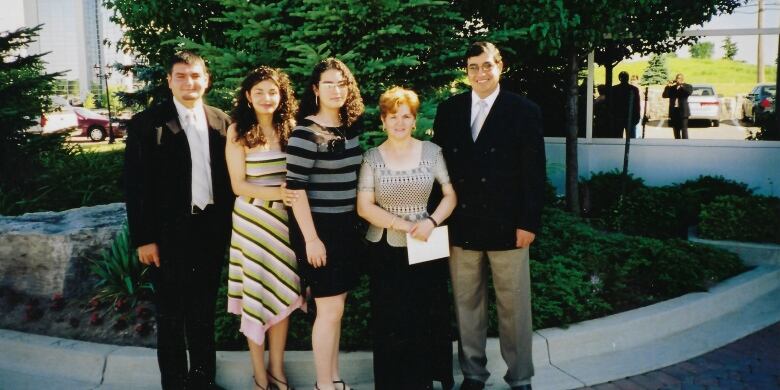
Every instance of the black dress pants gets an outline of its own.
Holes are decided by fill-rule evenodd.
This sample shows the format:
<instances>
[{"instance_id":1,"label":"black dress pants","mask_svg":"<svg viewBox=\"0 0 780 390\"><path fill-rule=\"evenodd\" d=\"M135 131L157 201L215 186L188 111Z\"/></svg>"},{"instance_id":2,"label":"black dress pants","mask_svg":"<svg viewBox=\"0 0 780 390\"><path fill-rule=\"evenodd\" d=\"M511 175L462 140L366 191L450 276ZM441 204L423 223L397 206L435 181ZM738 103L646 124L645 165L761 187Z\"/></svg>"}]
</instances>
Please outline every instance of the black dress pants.
<instances>
[{"instance_id":1,"label":"black dress pants","mask_svg":"<svg viewBox=\"0 0 780 390\"><path fill-rule=\"evenodd\" d=\"M679 108L672 108L670 114L670 121L673 129L674 139L688 139L688 117L684 117L682 116Z\"/></svg>"},{"instance_id":2,"label":"black dress pants","mask_svg":"<svg viewBox=\"0 0 780 390\"><path fill-rule=\"evenodd\" d=\"M390 247L384 238L380 242L370 244L370 288L373 342L374 381L376 390L423 390L432 389L432 381L440 381L446 390L453 386L452 366L452 345L453 339L450 295L447 288L447 260L438 260L409 266L406 247Z\"/></svg>"},{"instance_id":3,"label":"black dress pants","mask_svg":"<svg viewBox=\"0 0 780 390\"><path fill-rule=\"evenodd\" d=\"M157 331L157 351L163 389L198 389L215 380L216 365L214 325L215 304L221 270L224 265L230 226L225 224L223 216L209 208L201 214L185 217L173 228L163 229L160 245L160 268L152 267L150 275L155 292ZM187 352L189 350L189 369Z\"/></svg>"}]
</instances>

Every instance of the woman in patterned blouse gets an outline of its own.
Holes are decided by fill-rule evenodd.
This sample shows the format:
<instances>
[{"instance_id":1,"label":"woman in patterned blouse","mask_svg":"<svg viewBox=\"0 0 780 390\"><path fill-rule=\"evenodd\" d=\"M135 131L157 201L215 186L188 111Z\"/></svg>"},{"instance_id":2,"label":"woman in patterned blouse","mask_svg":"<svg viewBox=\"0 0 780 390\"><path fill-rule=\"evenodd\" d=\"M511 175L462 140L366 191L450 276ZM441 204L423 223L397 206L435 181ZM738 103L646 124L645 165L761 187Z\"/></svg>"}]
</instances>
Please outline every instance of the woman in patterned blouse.
<instances>
[{"instance_id":1,"label":"woman in patterned blouse","mask_svg":"<svg viewBox=\"0 0 780 390\"><path fill-rule=\"evenodd\" d=\"M449 304L447 262L438 260L412 265L408 263L406 248L406 233L419 240L427 240L433 229L448 218L456 205L456 198L440 148L431 142L418 140L412 137L419 103L417 95L412 91L396 87L384 93L379 101L381 120L389 138L379 146L366 151L361 169L358 187L358 214L372 224L365 237L370 243L370 265L372 324L374 339L374 377L377 390L388 389L423 390L432 389L432 381L441 381L444 389L448 389L453 385ZM432 214L428 214L427 207L430 194L436 182L441 186L443 197Z\"/></svg>"}]
</instances>

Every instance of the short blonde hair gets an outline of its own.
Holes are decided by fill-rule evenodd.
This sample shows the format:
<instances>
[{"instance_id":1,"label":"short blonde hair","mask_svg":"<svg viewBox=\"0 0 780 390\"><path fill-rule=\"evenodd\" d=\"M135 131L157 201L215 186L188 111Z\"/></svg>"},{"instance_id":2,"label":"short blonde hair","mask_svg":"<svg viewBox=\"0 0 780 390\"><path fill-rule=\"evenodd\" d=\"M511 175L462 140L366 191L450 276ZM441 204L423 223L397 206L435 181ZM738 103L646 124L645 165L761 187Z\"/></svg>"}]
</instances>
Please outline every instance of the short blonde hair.
<instances>
[{"instance_id":1,"label":"short blonde hair","mask_svg":"<svg viewBox=\"0 0 780 390\"><path fill-rule=\"evenodd\" d=\"M383 118L392 113L396 112L399 106L406 104L412 113L416 118L420 103L418 96L414 91L395 86L388 90L381 95L379 101L380 116Z\"/></svg>"}]
</instances>

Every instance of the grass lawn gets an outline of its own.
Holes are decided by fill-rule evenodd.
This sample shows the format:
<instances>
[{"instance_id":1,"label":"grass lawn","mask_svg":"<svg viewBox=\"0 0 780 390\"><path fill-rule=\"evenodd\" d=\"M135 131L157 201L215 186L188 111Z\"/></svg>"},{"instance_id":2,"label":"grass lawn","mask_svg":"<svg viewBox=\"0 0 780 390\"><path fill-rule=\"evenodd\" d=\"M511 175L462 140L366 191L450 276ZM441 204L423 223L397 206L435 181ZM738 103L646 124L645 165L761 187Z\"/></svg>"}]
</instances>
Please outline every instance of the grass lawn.
<instances>
[{"instance_id":1,"label":"grass lawn","mask_svg":"<svg viewBox=\"0 0 780 390\"><path fill-rule=\"evenodd\" d=\"M124 150L125 146L125 143L123 139L117 139L114 144L109 144L106 142L90 142L78 143L85 151L96 152L107 152L117 150Z\"/></svg>"},{"instance_id":2,"label":"grass lawn","mask_svg":"<svg viewBox=\"0 0 780 390\"><path fill-rule=\"evenodd\" d=\"M735 61L720 59L699 59L677 58L667 58L666 64L671 78L677 73L684 73L686 82L693 84L702 83L713 85L717 93L727 97L739 94L747 94L756 84L756 65ZM619 72L624 70L631 74L635 74L641 76L647 66L648 60L624 61L617 65L613 72L614 83L618 82L617 77ZM768 64L765 68L765 82L775 82L776 67ZM605 68L600 66L595 69L595 85L605 83Z\"/></svg>"}]
</instances>

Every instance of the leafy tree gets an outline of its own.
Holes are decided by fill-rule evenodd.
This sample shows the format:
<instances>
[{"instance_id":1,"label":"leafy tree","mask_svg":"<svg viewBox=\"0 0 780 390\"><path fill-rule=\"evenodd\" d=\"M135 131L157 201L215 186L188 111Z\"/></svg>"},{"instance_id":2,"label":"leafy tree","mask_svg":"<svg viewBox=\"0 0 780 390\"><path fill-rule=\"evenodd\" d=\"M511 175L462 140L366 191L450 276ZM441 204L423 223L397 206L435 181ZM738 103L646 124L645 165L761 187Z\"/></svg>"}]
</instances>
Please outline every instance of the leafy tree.
<instances>
[{"instance_id":1,"label":"leafy tree","mask_svg":"<svg viewBox=\"0 0 780 390\"><path fill-rule=\"evenodd\" d=\"M731 38L729 35L724 40L722 47L724 51L724 59L733 60L738 52L738 48L735 42Z\"/></svg>"},{"instance_id":2,"label":"leafy tree","mask_svg":"<svg viewBox=\"0 0 780 390\"><path fill-rule=\"evenodd\" d=\"M689 48L689 52L692 58L701 59L709 59L712 57L714 49L714 44L711 42L702 42L691 45Z\"/></svg>"},{"instance_id":3,"label":"leafy tree","mask_svg":"<svg viewBox=\"0 0 780 390\"><path fill-rule=\"evenodd\" d=\"M661 54L653 54L650 59L647 67L642 75L640 82L643 86L652 85L661 85L666 84L669 80L669 71L666 64L666 56Z\"/></svg>"},{"instance_id":4,"label":"leafy tree","mask_svg":"<svg viewBox=\"0 0 780 390\"><path fill-rule=\"evenodd\" d=\"M413 88L426 96L431 96L435 90L447 85L463 72L456 67L463 47L458 31L464 22L455 11L451 10L447 2L438 0L380 1L331 0L327 1L303 0L285 0L256 3L239 0L219 0L224 13L213 20L227 27L222 33L227 38L214 42L207 39L181 39L185 47L197 49L211 60L211 70L214 76L214 88L211 94L212 99L225 108L229 107L236 87L247 71L261 64L284 68L290 75L300 94L315 63L329 56L340 58L351 67L359 83L370 114L365 116L373 124L377 123L375 105L381 92L394 84Z\"/></svg>"},{"instance_id":5,"label":"leafy tree","mask_svg":"<svg viewBox=\"0 0 780 390\"><path fill-rule=\"evenodd\" d=\"M64 73L46 73L42 59L47 53L25 55L23 50L35 40L41 28L41 25L30 28L21 28L14 31L0 32L0 194L20 186L26 176L37 171L36 157L41 150L35 146L41 144L25 130L35 125L37 118L51 106L50 97L55 87L55 78L61 77Z\"/></svg>"},{"instance_id":6,"label":"leafy tree","mask_svg":"<svg viewBox=\"0 0 780 390\"><path fill-rule=\"evenodd\" d=\"M586 54L616 39L623 40L634 37L636 31L642 31L641 42L646 42L648 46L660 42L676 43L672 38L689 26L699 24L722 12L729 12L739 5L740 0L711 0L691 2L672 2L657 0L642 0L631 2L616 2L604 0L591 0L551 1L539 0L520 2L502 0L472 1L465 0L463 7L465 15L475 15L470 25L474 26L473 35L486 37L506 47L515 48L526 47L530 44L536 47L537 53L565 57L566 123L566 192L567 208L574 213L579 213L577 149L578 89L578 74ZM629 45L624 54L634 53Z\"/></svg>"},{"instance_id":7,"label":"leafy tree","mask_svg":"<svg viewBox=\"0 0 780 390\"><path fill-rule=\"evenodd\" d=\"M131 53L139 59L139 65L123 68L125 72L132 71L137 79L146 82L146 86L133 93L123 93L119 94L125 105L143 107L155 100L170 96L165 80L166 72L163 66L171 55L176 51L179 44L177 39L184 38L198 39L203 38L213 42L220 42L225 38L222 32L224 28L215 18L221 15L223 10L221 3L213 0L103 0L104 7L113 11L112 21L123 26L123 34L116 47L126 53Z\"/></svg>"}]
</instances>

